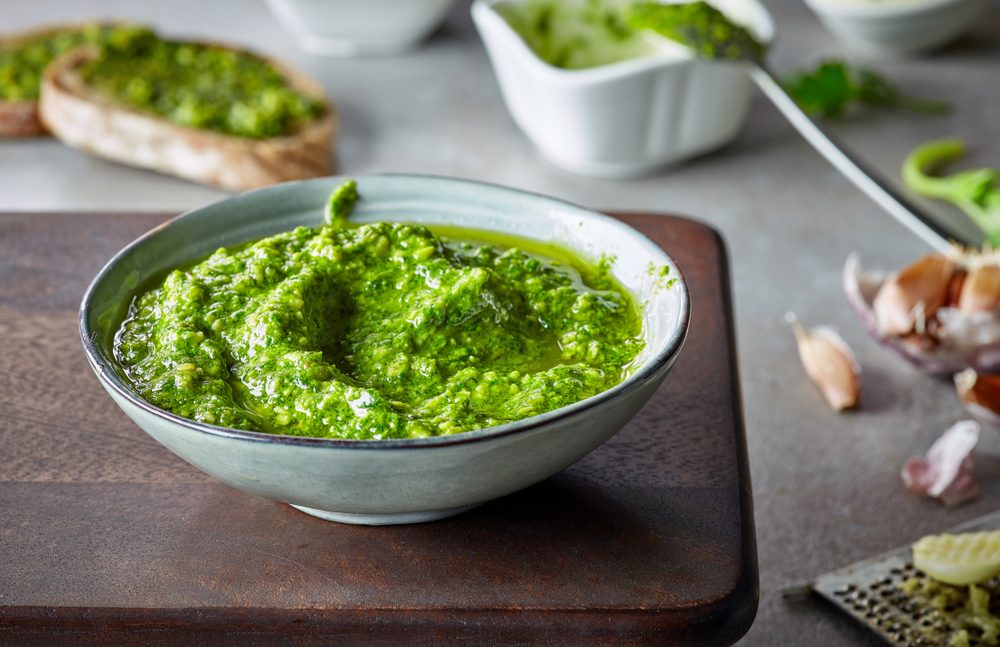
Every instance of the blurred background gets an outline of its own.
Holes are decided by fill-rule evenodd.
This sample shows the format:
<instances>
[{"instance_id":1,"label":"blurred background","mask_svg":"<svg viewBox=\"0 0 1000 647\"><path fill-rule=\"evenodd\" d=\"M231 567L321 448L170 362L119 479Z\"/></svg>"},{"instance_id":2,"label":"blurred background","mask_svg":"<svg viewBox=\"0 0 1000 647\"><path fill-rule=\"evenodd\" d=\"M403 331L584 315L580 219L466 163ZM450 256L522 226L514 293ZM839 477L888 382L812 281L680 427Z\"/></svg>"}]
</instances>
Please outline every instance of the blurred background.
<instances>
[{"instance_id":1,"label":"blurred background","mask_svg":"<svg viewBox=\"0 0 1000 647\"><path fill-rule=\"evenodd\" d=\"M575 174L549 163L515 124L503 101L495 75L470 17L470 1L458 0L426 41L406 53L352 58L314 55L301 48L301 39L281 26L264 0L48 0L0 4L0 29L8 33L52 23L107 18L130 19L151 25L165 36L236 43L289 62L319 80L341 117L334 147L338 172L350 175L389 172L423 173L484 180L551 195L594 208L680 213L709 222L725 236L730 247L761 572L761 604L757 621L742 644L880 644L847 621L812 605L789 605L781 600L781 588L994 510L1000 500L1000 459L986 457L982 499L953 511L914 498L901 486L898 469L907 456L921 453L961 412L948 383L930 378L893 359L863 332L841 296L840 267L852 251L882 268L902 267L929 249L879 209L814 152L761 95L754 95L746 124L729 146L632 180L599 179ZM820 59L839 56L878 67L910 95L948 100L954 109L941 117L895 110L866 111L826 125L885 176L897 182L902 158L923 141L949 136L967 140L973 147L963 166L1000 166L1000 2L989 1L979 19L954 43L928 56L894 61L856 54L829 32L801 0L765 0L779 33L769 59L778 71L807 68ZM95 158L48 138L0 140L0 211L182 211L228 195L225 191ZM851 417L830 414L803 375L782 315L790 309L808 323L834 323L858 354L866 371L865 412ZM932 208L957 215L940 203Z\"/></svg>"}]
</instances>

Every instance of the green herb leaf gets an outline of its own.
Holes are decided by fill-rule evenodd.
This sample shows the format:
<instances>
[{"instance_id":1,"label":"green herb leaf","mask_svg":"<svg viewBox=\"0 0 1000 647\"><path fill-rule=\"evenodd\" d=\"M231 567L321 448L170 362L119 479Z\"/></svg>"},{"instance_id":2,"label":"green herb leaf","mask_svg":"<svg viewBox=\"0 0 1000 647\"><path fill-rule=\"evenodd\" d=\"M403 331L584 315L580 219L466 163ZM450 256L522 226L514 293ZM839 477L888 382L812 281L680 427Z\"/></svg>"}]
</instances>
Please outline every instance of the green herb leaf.
<instances>
[{"instance_id":1,"label":"green herb leaf","mask_svg":"<svg viewBox=\"0 0 1000 647\"><path fill-rule=\"evenodd\" d=\"M962 209L984 232L990 244L996 248L1000 248L1000 169L984 168L961 171L947 176L933 175L937 171L962 158L967 150L963 141L955 139L929 141L911 152L903 163L902 174L905 184L913 190L925 196L948 201Z\"/></svg>"},{"instance_id":2,"label":"green herb leaf","mask_svg":"<svg viewBox=\"0 0 1000 647\"><path fill-rule=\"evenodd\" d=\"M903 95L892 81L873 70L862 68L853 68L842 60L828 60L822 62L814 69L789 76L784 84L787 91L806 112L823 117L841 117L852 107L859 104L881 107L898 107L931 114L941 114L950 111L947 103L920 99Z\"/></svg>"}]
</instances>

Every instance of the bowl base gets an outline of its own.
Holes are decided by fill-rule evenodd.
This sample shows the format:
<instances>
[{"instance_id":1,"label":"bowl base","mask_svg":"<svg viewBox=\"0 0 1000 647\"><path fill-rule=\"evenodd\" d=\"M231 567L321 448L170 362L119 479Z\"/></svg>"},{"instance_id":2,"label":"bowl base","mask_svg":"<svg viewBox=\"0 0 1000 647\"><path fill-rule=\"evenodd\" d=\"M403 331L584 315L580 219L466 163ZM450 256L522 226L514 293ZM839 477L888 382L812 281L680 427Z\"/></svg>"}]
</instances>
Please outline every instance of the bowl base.
<instances>
[{"instance_id":1,"label":"bowl base","mask_svg":"<svg viewBox=\"0 0 1000 647\"><path fill-rule=\"evenodd\" d=\"M329 521L358 525L396 525L429 522L457 515L477 507L478 504L438 510L411 512L389 513L350 513L329 511L289 504L293 507L307 514Z\"/></svg>"}]
</instances>

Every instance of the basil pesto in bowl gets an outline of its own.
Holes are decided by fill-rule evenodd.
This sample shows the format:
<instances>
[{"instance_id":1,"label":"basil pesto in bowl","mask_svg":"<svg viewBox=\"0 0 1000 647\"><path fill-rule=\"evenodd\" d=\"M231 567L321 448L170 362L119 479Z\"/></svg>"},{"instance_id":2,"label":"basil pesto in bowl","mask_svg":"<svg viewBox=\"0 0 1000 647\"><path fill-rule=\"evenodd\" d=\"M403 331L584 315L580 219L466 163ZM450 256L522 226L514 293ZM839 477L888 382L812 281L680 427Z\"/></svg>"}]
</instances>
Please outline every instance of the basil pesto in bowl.
<instances>
[{"instance_id":1,"label":"basil pesto in bowl","mask_svg":"<svg viewBox=\"0 0 1000 647\"><path fill-rule=\"evenodd\" d=\"M101 382L123 410L150 435L193 465L236 487L291 504L323 518L360 523L398 523L443 517L534 483L573 463L616 432L646 402L672 365L687 329L687 291L670 259L645 237L615 220L556 200L473 182L414 176L371 176L354 183L332 178L279 185L230 198L177 218L124 248L97 276L83 300L80 324L86 353Z\"/></svg>"}]
</instances>

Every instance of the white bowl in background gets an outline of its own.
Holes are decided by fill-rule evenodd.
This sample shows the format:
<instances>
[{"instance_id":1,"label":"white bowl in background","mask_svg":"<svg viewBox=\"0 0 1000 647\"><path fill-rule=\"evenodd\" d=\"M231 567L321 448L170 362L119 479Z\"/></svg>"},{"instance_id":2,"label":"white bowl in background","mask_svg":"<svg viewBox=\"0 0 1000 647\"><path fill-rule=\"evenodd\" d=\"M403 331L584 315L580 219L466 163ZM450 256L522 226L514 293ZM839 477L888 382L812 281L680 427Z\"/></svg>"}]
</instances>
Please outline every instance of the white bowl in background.
<instances>
[{"instance_id":1,"label":"white bowl in background","mask_svg":"<svg viewBox=\"0 0 1000 647\"><path fill-rule=\"evenodd\" d=\"M572 70L557 68L539 58L499 13L496 6L517 0L475 0L471 12L495 71L505 102L514 120L545 157L562 168L585 175L619 178L643 175L664 166L721 147L735 137L745 121L753 91L752 82L739 64L706 62L694 59L683 48L666 45L660 53L596 67ZM774 32L773 23L765 8L755 0L712 0L715 5L747 25L760 40L770 43Z\"/></svg>"},{"instance_id":2,"label":"white bowl in background","mask_svg":"<svg viewBox=\"0 0 1000 647\"><path fill-rule=\"evenodd\" d=\"M944 45L953 40L970 26L980 11L986 4L986 0L885 0L878 2L871 0L805 0L824 25L847 45L861 52L880 57L897 58L915 55Z\"/></svg>"},{"instance_id":3,"label":"white bowl in background","mask_svg":"<svg viewBox=\"0 0 1000 647\"><path fill-rule=\"evenodd\" d=\"M176 267L207 255L217 249L320 222L330 193L345 178L325 178L280 184L238 195L192 211L152 230L120 251L97 275L84 297L80 315L80 331L86 355L99 380L120 408L144 431L187 462L233 487L289 504L323 519L362 524L408 523L445 517L543 480L586 455L617 432L651 397L672 367L687 332L690 311L687 289L673 262L653 241L618 220L551 198L474 182L432 177L389 175L357 177L361 197L350 218L358 222L387 220L480 228L563 245L589 258L616 256L611 272L641 302L645 347L636 360L637 367L621 384L579 402L513 423L447 436L369 441L279 435L230 429L186 419L151 405L132 387L113 357L113 337L138 287ZM650 266L670 266L670 275L680 279L668 288L648 271Z\"/></svg>"},{"instance_id":4,"label":"white bowl in background","mask_svg":"<svg viewBox=\"0 0 1000 647\"><path fill-rule=\"evenodd\" d=\"M294 35L303 49L316 55L344 56L396 54L413 49L444 20L455 0L267 0L269 7L284 27Z\"/></svg>"}]
</instances>

